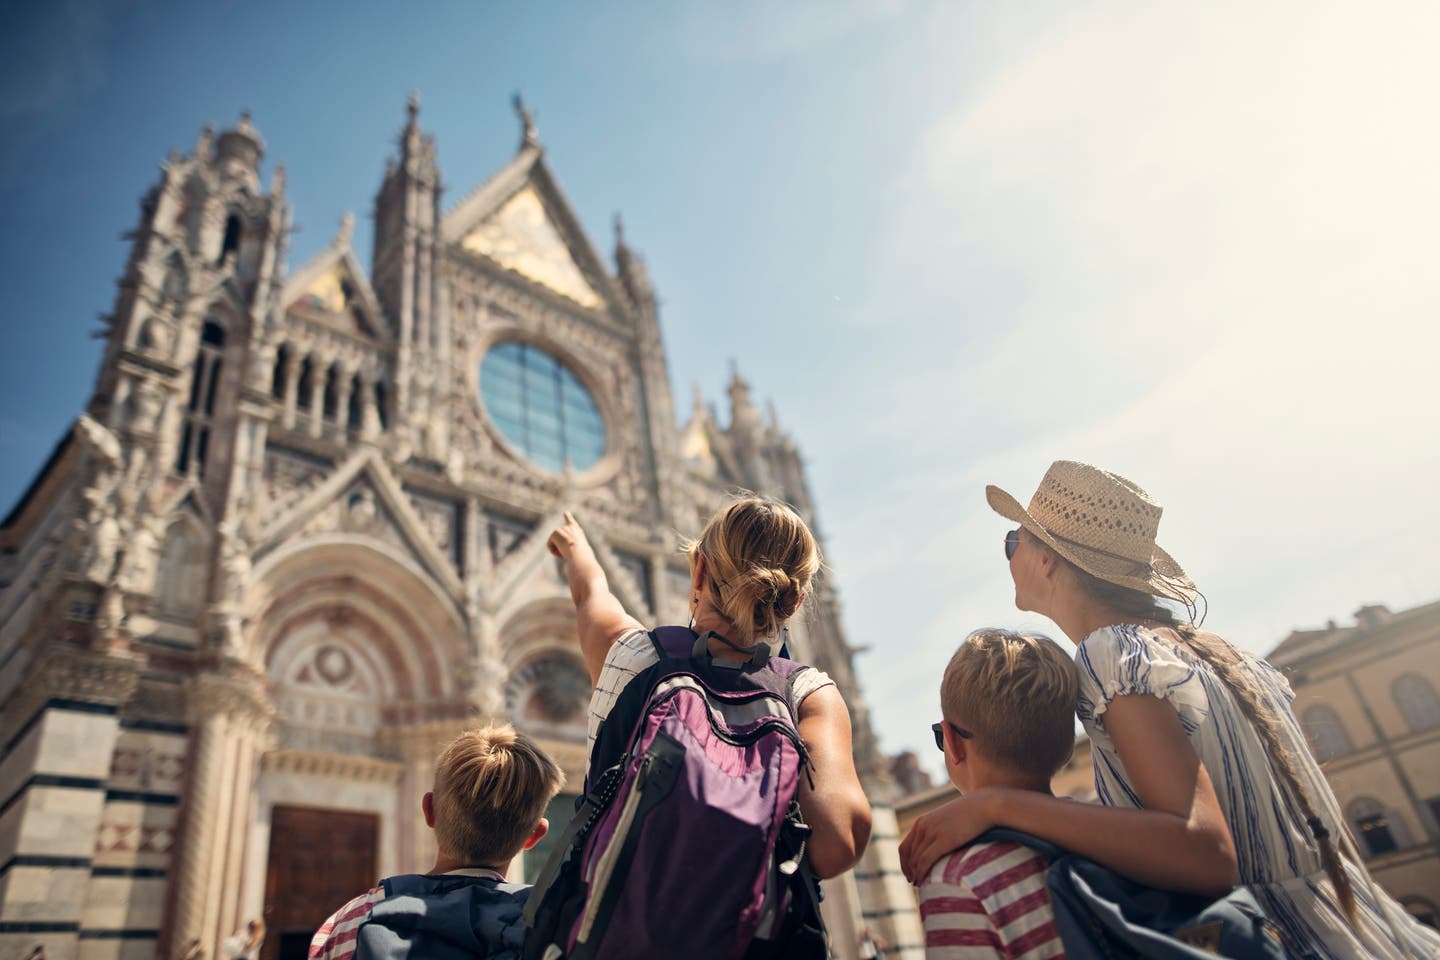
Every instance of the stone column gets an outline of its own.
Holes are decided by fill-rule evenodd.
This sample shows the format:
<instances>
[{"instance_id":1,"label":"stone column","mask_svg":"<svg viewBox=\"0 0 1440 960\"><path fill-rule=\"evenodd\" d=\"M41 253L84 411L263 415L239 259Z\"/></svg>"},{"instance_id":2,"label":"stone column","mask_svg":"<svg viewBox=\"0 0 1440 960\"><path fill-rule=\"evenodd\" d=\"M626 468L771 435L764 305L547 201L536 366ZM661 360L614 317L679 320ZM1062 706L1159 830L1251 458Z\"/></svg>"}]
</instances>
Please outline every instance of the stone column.
<instances>
[{"instance_id":1,"label":"stone column","mask_svg":"<svg viewBox=\"0 0 1440 960\"><path fill-rule=\"evenodd\" d=\"M354 387L354 369L344 366L340 366L338 374L338 385L336 407L336 419L335 423L339 434L342 438L347 435L349 428L349 406Z\"/></svg>"},{"instance_id":2,"label":"stone column","mask_svg":"<svg viewBox=\"0 0 1440 960\"><path fill-rule=\"evenodd\" d=\"M375 389L376 378L375 374L369 371L361 371L362 396L361 401L362 416L361 435L362 440L373 440L379 433L381 424Z\"/></svg>"},{"instance_id":3,"label":"stone column","mask_svg":"<svg viewBox=\"0 0 1440 960\"><path fill-rule=\"evenodd\" d=\"M324 393L331 365L329 358L321 358L319 354L312 355L309 432L314 438L321 435L324 416Z\"/></svg>"},{"instance_id":4,"label":"stone column","mask_svg":"<svg viewBox=\"0 0 1440 960\"><path fill-rule=\"evenodd\" d=\"M286 358L285 370L283 426L287 429L293 429L295 425L298 400L298 377L302 359L298 349L293 348Z\"/></svg>"},{"instance_id":5,"label":"stone column","mask_svg":"<svg viewBox=\"0 0 1440 960\"><path fill-rule=\"evenodd\" d=\"M195 676L190 690L189 717L193 740L184 792L178 868L173 881L173 906L169 924L171 948L198 936L210 957L219 955L219 944L243 921L236 915L242 894L242 873L249 808L254 799L257 751L263 746L274 712L258 676L238 669L223 669Z\"/></svg>"}]
</instances>

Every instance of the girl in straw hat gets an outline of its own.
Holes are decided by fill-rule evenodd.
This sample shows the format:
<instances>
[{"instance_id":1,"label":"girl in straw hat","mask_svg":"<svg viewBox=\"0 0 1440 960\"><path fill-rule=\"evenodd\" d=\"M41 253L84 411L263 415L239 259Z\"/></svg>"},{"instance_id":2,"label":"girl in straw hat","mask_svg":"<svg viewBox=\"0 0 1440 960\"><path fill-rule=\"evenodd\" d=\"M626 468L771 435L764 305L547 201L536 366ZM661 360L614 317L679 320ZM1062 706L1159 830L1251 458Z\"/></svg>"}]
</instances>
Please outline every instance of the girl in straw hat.
<instances>
[{"instance_id":1,"label":"girl in straw hat","mask_svg":"<svg viewBox=\"0 0 1440 960\"><path fill-rule=\"evenodd\" d=\"M1237 881L1249 887L1280 930L1288 954L1297 957L1440 957L1440 935L1422 926L1373 884L1352 846L1335 798L1308 749L1289 707L1293 694L1280 672L1193 624L1198 590L1177 562L1154 543L1162 509L1144 490L1126 479L1085 464L1060 460L1051 466L1027 508L996 486L986 488L993 509L1019 524L1004 544L1020 608L1050 617L1076 645L1081 683L1078 714L1091 740L1099 805L1077 804L1029 791L976 790L920 818L901 846L902 866L912 883L925 876L936 860L994 825L1029 832L1153 886L1212 895L1225 894ZM1182 620L1162 600L1182 605L1189 616Z\"/></svg>"}]
</instances>

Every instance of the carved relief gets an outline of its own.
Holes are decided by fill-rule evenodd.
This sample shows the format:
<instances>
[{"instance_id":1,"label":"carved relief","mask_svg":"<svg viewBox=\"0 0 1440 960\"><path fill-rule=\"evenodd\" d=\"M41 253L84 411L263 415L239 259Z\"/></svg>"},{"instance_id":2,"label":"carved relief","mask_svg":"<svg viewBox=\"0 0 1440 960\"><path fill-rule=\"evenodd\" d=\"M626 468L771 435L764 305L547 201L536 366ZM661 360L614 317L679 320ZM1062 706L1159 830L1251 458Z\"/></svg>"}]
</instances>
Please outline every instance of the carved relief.
<instances>
[{"instance_id":1,"label":"carved relief","mask_svg":"<svg viewBox=\"0 0 1440 960\"><path fill-rule=\"evenodd\" d=\"M505 701L508 714L518 721L550 727L566 727L583 730L592 688L586 669L573 657L559 652L539 656L513 672L505 688Z\"/></svg>"},{"instance_id":2,"label":"carved relief","mask_svg":"<svg viewBox=\"0 0 1440 960\"><path fill-rule=\"evenodd\" d=\"M122 588L129 593L147 594L154 590L162 532L161 521L158 517L143 516L137 518L133 524L119 581Z\"/></svg>"},{"instance_id":3,"label":"carved relief","mask_svg":"<svg viewBox=\"0 0 1440 960\"><path fill-rule=\"evenodd\" d=\"M269 446L266 451L263 469L264 495L269 502L292 501L317 486L332 467L328 462Z\"/></svg>"},{"instance_id":4,"label":"carved relief","mask_svg":"<svg viewBox=\"0 0 1440 960\"><path fill-rule=\"evenodd\" d=\"M489 551L492 564L496 566L517 549L534 532L534 525L508 516L486 512L485 517L486 542L484 546Z\"/></svg>"},{"instance_id":5,"label":"carved relief","mask_svg":"<svg viewBox=\"0 0 1440 960\"><path fill-rule=\"evenodd\" d=\"M135 377L126 403L124 421L126 427L133 432L147 434L156 432L161 425L165 404L165 389L156 381L148 377Z\"/></svg>"},{"instance_id":6,"label":"carved relief","mask_svg":"<svg viewBox=\"0 0 1440 960\"><path fill-rule=\"evenodd\" d=\"M161 793L178 793L182 785L185 765L182 742L167 750L148 743L140 743L118 745L114 753L107 786L111 789L132 790Z\"/></svg>"},{"instance_id":7,"label":"carved relief","mask_svg":"<svg viewBox=\"0 0 1440 960\"><path fill-rule=\"evenodd\" d=\"M337 637L333 640L323 640L302 649L296 659L288 665L276 686L276 703L283 720L279 734L279 745L287 749L327 753L367 753L375 751L377 733L382 725L381 703L383 694L379 680L349 646Z\"/></svg>"},{"instance_id":8,"label":"carved relief","mask_svg":"<svg viewBox=\"0 0 1440 960\"><path fill-rule=\"evenodd\" d=\"M453 502L439 499L412 491L407 491L411 504L433 542L453 563L456 551L458 520L458 505Z\"/></svg>"},{"instance_id":9,"label":"carved relief","mask_svg":"<svg viewBox=\"0 0 1440 960\"><path fill-rule=\"evenodd\" d=\"M97 832L96 854L167 854L177 839L174 827L153 825L102 821Z\"/></svg>"}]
</instances>

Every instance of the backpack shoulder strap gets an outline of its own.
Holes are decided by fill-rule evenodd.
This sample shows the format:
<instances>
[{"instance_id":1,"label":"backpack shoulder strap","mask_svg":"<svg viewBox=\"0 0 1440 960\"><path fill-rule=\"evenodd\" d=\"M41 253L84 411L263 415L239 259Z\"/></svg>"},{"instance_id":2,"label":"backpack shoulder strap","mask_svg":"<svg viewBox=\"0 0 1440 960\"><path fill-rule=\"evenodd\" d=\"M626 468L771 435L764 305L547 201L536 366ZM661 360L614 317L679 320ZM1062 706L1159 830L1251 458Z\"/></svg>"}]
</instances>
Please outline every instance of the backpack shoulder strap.
<instances>
[{"instance_id":1,"label":"backpack shoulder strap","mask_svg":"<svg viewBox=\"0 0 1440 960\"><path fill-rule=\"evenodd\" d=\"M687 627L674 625L658 627L648 632L652 647L660 660L690 656L697 637L696 633Z\"/></svg>"}]
</instances>

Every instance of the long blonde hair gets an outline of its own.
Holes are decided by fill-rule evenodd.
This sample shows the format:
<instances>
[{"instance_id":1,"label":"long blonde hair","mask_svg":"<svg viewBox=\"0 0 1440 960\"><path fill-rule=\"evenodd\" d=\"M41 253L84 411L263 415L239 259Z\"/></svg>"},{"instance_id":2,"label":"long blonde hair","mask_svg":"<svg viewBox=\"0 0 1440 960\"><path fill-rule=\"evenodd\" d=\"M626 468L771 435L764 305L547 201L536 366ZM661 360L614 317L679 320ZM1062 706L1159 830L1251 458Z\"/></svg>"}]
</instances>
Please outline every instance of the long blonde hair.
<instances>
[{"instance_id":1,"label":"long blonde hair","mask_svg":"<svg viewBox=\"0 0 1440 960\"><path fill-rule=\"evenodd\" d=\"M1336 839L1323 821L1298 768L1284 732L1282 720L1265 701L1241 667L1242 657L1234 647L1221 637L1182 620L1155 596L1095 577L1066 560L1081 592L1094 602L1119 615L1135 621L1159 623L1175 631L1194 654L1205 662L1230 692L1260 739L1273 768L1280 776L1299 805L1315 840L1322 865L1336 892L1341 910L1353 926L1356 922L1354 890L1348 874L1342 868ZM1033 538L1030 542L1049 549L1046 545Z\"/></svg>"},{"instance_id":2,"label":"long blonde hair","mask_svg":"<svg viewBox=\"0 0 1440 960\"><path fill-rule=\"evenodd\" d=\"M796 613L821 562L817 541L801 517L790 506L769 497L748 496L735 499L712 517L699 538L684 545L693 569L699 557L705 558L707 585L717 611L736 627L736 641L750 643L778 633L781 626Z\"/></svg>"}]
</instances>

